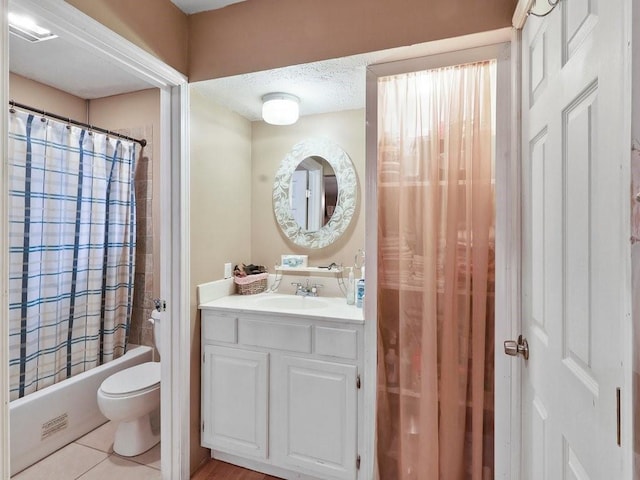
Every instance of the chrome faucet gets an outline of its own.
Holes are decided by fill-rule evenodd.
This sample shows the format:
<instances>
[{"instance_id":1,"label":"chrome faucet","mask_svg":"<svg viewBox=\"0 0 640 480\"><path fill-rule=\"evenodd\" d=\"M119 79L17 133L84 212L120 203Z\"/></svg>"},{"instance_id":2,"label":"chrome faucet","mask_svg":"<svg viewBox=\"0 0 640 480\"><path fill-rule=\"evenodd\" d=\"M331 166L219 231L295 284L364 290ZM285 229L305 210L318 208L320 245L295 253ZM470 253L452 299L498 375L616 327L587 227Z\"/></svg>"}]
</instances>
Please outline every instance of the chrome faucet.
<instances>
[{"instance_id":1,"label":"chrome faucet","mask_svg":"<svg viewBox=\"0 0 640 480\"><path fill-rule=\"evenodd\" d=\"M298 282L292 282L291 284L296 287L295 295L303 296L318 297L318 289L324 285L318 284L309 285L309 281L307 279L306 286Z\"/></svg>"}]
</instances>

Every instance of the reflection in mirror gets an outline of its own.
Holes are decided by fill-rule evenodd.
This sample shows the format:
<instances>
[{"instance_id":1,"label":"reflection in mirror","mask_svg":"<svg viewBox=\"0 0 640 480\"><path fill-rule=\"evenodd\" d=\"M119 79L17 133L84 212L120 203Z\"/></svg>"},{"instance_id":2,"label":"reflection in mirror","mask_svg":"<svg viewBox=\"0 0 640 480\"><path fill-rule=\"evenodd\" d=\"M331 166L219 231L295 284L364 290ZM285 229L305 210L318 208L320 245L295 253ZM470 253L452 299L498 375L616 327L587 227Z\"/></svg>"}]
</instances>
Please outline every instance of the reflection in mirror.
<instances>
[{"instance_id":1,"label":"reflection in mirror","mask_svg":"<svg viewBox=\"0 0 640 480\"><path fill-rule=\"evenodd\" d=\"M273 190L273 204L275 218L286 237L295 244L307 248L322 248L330 245L345 232L354 215L357 202L357 178L354 167L347 153L338 145L326 139L308 139L296 144L282 161L276 175ZM309 190L318 192L312 194Z\"/></svg>"},{"instance_id":2,"label":"reflection in mirror","mask_svg":"<svg viewBox=\"0 0 640 480\"><path fill-rule=\"evenodd\" d=\"M298 225L306 231L316 231L327 224L334 212L337 200L337 182L335 172L329 163L323 158L319 156L311 156L302 160L293 173L290 192L291 212Z\"/></svg>"}]
</instances>

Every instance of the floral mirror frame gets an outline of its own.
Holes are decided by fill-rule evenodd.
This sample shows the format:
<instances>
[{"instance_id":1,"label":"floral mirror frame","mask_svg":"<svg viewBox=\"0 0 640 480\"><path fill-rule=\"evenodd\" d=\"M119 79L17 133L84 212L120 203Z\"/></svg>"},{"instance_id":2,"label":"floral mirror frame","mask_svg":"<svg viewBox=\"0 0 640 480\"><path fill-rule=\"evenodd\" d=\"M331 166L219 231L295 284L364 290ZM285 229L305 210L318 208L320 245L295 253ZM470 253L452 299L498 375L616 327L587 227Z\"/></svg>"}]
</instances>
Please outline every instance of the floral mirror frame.
<instances>
[{"instance_id":1,"label":"floral mirror frame","mask_svg":"<svg viewBox=\"0 0 640 480\"><path fill-rule=\"evenodd\" d=\"M302 141L296 144L283 160L276 174L273 189L273 207L276 220L286 237L296 245L311 249L318 249L326 247L335 242L347 229L356 211L357 199L357 177L353 163L347 153L337 144L327 139L314 138ZM292 213L290 201L292 176L298 165L306 158L313 156L322 157L330 164L335 173L338 186L338 196L334 213L326 224L317 231L308 231L302 228L295 220Z\"/></svg>"}]
</instances>

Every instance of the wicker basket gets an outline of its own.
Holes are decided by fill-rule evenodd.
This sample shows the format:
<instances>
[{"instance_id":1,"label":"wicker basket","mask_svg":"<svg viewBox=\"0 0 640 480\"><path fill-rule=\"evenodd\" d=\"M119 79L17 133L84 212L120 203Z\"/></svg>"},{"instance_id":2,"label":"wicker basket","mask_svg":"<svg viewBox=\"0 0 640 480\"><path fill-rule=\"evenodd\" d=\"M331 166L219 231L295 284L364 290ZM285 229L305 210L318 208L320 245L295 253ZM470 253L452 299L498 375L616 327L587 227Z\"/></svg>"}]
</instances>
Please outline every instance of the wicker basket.
<instances>
[{"instance_id":1,"label":"wicker basket","mask_svg":"<svg viewBox=\"0 0 640 480\"><path fill-rule=\"evenodd\" d=\"M236 285L237 294L242 295L249 295L262 293L267 290L268 277L268 273L261 273L263 274L251 275L244 277L234 277L234 282Z\"/></svg>"}]
</instances>

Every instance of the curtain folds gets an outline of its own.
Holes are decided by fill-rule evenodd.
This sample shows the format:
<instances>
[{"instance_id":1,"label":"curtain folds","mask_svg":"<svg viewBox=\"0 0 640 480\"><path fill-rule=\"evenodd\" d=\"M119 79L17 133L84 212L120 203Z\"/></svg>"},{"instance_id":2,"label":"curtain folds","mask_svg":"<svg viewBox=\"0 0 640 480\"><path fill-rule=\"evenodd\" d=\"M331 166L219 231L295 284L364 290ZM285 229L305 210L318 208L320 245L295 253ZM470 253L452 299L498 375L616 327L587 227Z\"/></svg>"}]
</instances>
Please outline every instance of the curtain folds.
<instances>
[{"instance_id":1,"label":"curtain folds","mask_svg":"<svg viewBox=\"0 0 640 480\"><path fill-rule=\"evenodd\" d=\"M493 123L493 62L484 62L381 78L379 82L378 175L379 220L378 351L378 463L381 480L428 480L493 479L494 224Z\"/></svg>"},{"instance_id":2,"label":"curtain folds","mask_svg":"<svg viewBox=\"0 0 640 480\"><path fill-rule=\"evenodd\" d=\"M9 145L9 271L9 340L11 399L18 398L120 356L125 350L133 296L135 248L135 201L133 183L135 163L135 144L17 110L10 114Z\"/></svg>"}]
</instances>

